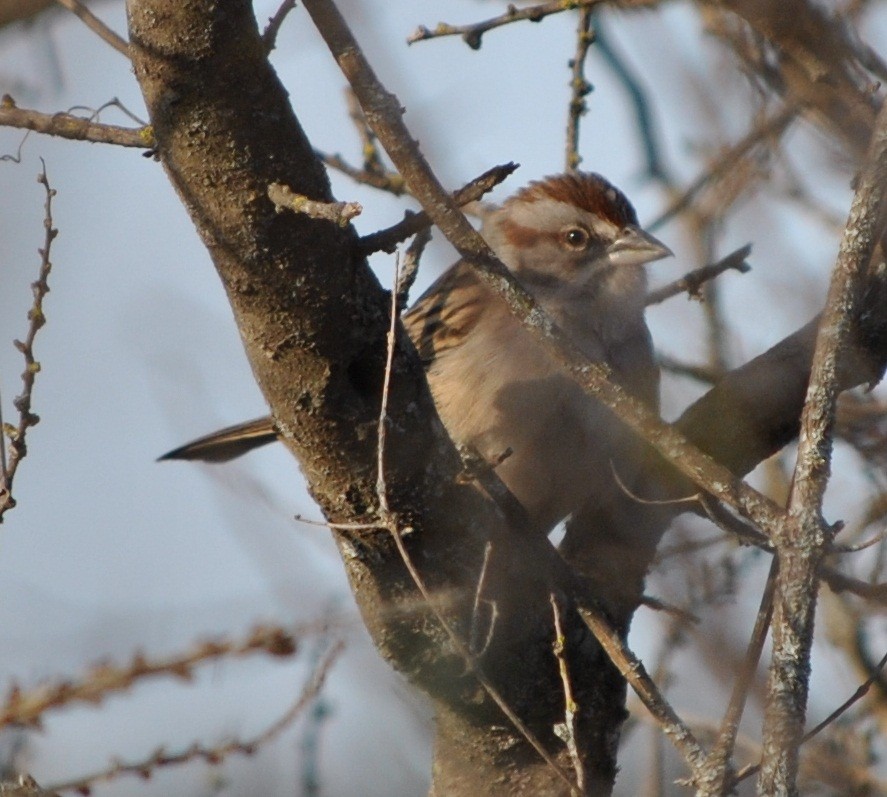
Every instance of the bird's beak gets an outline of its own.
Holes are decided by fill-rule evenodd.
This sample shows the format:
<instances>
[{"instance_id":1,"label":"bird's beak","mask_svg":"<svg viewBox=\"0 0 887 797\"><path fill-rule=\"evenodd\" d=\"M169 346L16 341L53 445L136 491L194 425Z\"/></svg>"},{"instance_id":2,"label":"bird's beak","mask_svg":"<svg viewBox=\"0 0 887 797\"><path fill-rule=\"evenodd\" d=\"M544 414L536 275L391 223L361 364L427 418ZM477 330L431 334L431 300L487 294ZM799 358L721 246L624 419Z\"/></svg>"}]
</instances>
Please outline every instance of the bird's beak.
<instances>
[{"instance_id":1,"label":"bird's beak","mask_svg":"<svg viewBox=\"0 0 887 797\"><path fill-rule=\"evenodd\" d=\"M608 248L607 252L612 262L619 265L641 265L673 255L672 250L656 238L638 227L631 225L624 228L616 239Z\"/></svg>"}]
</instances>

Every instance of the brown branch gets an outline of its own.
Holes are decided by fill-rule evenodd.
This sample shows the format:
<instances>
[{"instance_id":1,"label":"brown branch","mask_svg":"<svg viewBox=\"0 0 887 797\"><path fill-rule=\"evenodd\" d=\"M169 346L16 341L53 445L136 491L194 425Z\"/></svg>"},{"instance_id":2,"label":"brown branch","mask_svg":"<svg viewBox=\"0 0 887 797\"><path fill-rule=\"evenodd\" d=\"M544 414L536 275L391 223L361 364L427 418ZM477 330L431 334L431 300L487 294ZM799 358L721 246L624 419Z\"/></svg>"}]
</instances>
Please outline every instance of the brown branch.
<instances>
[{"instance_id":1,"label":"brown branch","mask_svg":"<svg viewBox=\"0 0 887 797\"><path fill-rule=\"evenodd\" d=\"M127 42L97 17L82 3L77 0L54 0L59 4L73 13L91 30L114 49L129 60L129 46Z\"/></svg>"},{"instance_id":2,"label":"brown branch","mask_svg":"<svg viewBox=\"0 0 887 797\"><path fill-rule=\"evenodd\" d=\"M289 210L295 213L303 214L313 219L330 221L341 227L346 227L350 221L362 212L362 206L356 202L323 202L311 199L295 192L287 186L279 183L272 183L268 188L268 196L278 210Z\"/></svg>"},{"instance_id":3,"label":"brown branch","mask_svg":"<svg viewBox=\"0 0 887 797\"><path fill-rule=\"evenodd\" d=\"M564 690L564 722L555 727L555 731L565 743L569 751L576 777L576 784L580 794L586 794L586 783L585 766L577 745L577 733L576 720L578 708L574 695L567 659L565 654L567 642L563 629L557 597L551 592L550 603L552 608L555 636L553 647L553 652L558 664L558 668Z\"/></svg>"},{"instance_id":4,"label":"brown branch","mask_svg":"<svg viewBox=\"0 0 887 797\"><path fill-rule=\"evenodd\" d=\"M137 128L128 128L98 123L91 120L66 113L47 114L32 110L17 107L10 95L4 95L0 103L0 126L31 130L36 132L68 139L110 144L141 149L152 149L155 145L153 131L150 125Z\"/></svg>"},{"instance_id":5,"label":"brown branch","mask_svg":"<svg viewBox=\"0 0 887 797\"><path fill-rule=\"evenodd\" d=\"M410 44L430 39L456 35L461 36L468 46L475 50L481 47L483 35L490 30L523 20L538 22L548 16L570 10L592 8L607 1L605 0L549 0L551 1L521 8L509 4L506 12L496 17L480 22L464 25L453 25L441 22L431 29L421 25L406 41ZM659 0L634 0L630 2L621 4L636 7L654 5Z\"/></svg>"},{"instance_id":6,"label":"brown branch","mask_svg":"<svg viewBox=\"0 0 887 797\"><path fill-rule=\"evenodd\" d=\"M663 733L674 745L682 755L695 779L705 761L705 752L690 729L676 713L650 677L642 663L627 647L620 637L609 625L600 613L589 607L579 607L579 614L642 702L659 724Z\"/></svg>"},{"instance_id":7,"label":"brown branch","mask_svg":"<svg viewBox=\"0 0 887 797\"><path fill-rule=\"evenodd\" d=\"M159 768L183 764L198 760L216 766L231 754L253 755L261 748L272 741L295 721L320 692L333 665L344 649L344 643L339 640L314 668L308 681L290 707L277 719L252 739L244 740L230 739L211 747L195 743L180 752L169 752L163 747L158 748L148 758L134 762L115 761L110 767L78 778L53 784L51 788L56 791L76 791L87 795L99 782L106 782L128 774L147 779Z\"/></svg>"},{"instance_id":8,"label":"brown branch","mask_svg":"<svg viewBox=\"0 0 887 797\"><path fill-rule=\"evenodd\" d=\"M779 58L750 60L749 71L793 106L804 109L805 115L818 123L831 134L838 136L850 154L861 160L870 140L879 102L875 83L862 67L847 36L846 27L836 23L830 11L812 0L782 0L777 4L747 0L704 0L713 17L724 16L725 35L740 57L746 57L742 50L743 37L731 33L738 18L750 27L755 41L765 45L754 48L758 52L776 52Z\"/></svg>"},{"instance_id":9,"label":"brown branch","mask_svg":"<svg viewBox=\"0 0 887 797\"><path fill-rule=\"evenodd\" d=\"M679 279L649 293L646 298L646 305L649 306L660 303L683 292L687 292L691 298L700 298L700 288L706 282L717 277L726 271L732 269L744 274L751 270L751 266L745 261L751 251L752 245L747 244L718 261L687 273Z\"/></svg>"},{"instance_id":10,"label":"brown branch","mask_svg":"<svg viewBox=\"0 0 887 797\"><path fill-rule=\"evenodd\" d=\"M284 21L291 11L294 10L297 4L296 0L284 0L269 21L261 37L267 53L269 53L275 48L277 36Z\"/></svg>"},{"instance_id":11,"label":"brown branch","mask_svg":"<svg viewBox=\"0 0 887 797\"><path fill-rule=\"evenodd\" d=\"M361 237L359 244L361 253L367 255L378 251L393 252L397 245L411 236L432 226L434 222L424 210L417 213L408 212L402 221L386 229ZM453 201L456 205L461 206L479 199L510 176L520 165L511 162L491 168L464 186L453 194Z\"/></svg>"},{"instance_id":12,"label":"brown branch","mask_svg":"<svg viewBox=\"0 0 887 797\"><path fill-rule=\"evenodd\" d=\"M315 156L329 167L335 169L349 177L356 182L388 192L396 196L402 196L406 190L403 180L400 175L394 172L379 173L356 167L350 164L337 154L327 154L315 149Z\"/></svg>"},{"instance_id":13,"label":"brown branch","mask_svg":"<svg viewBox=\"0 0 887 797\"><path fill-rule=\"evenodd\" d=\"M54 789L43 789L39 785L30 775L24 774L18 776L17 782L6 781L0 782L0 796L5 797L60 797Z\"/></svg>"},{"instance_id":14,"label":"brown branch","mask_svg":"<svg viewBox=\"0 0 887 797\"><path fill-rule=\"evenodd\" d=\"M570 83L571 95L568 110L565 163L567 171L575 171L583 159L579 154L579 142L580 120L587 112L587 104L584 98L594 89L585 76L585 64L589 48L595 39L595 33L591 26L592 10L588 7L584 7L579 10L576 39L576 49L573 57L570 61L571 75Z\"/></svg>"},{"instance_id":15,"label":"brown branch","mask_svg":"<svg viewBox=\"0 0 887 797\"><path fill-rule=\"evenodd\" d=\"M831 724L868 693L872 685L880 679L883 670L887 664L887 654L886 653L875 666L870 676L855 690L853 694L823 720L802 736L800 743L805 743L814 737ZM738 772L730 785L735 788L740 782L761 771L763 762L748 766Z\"/></svg>"},{"instance_id":16,"label":"brown branch","mask_svg":"<svg viewBox=\"0 0 887 797\"><path fill-rule=\"evenodd\" d=\"M200 643L189 653L152 661L138 653L128 665L120 667L109 664L96 665L81 681L64 681L25 691L16 686L11 689L0 709L0 728L15 723L25 725L39 724L41 717L46 711L76 702L97 703L110 693L127 689L143 678L161 675L170 675L190 680L194 665L207 661L264 651L275 656L292 656L296 649L296 643L288 633L280 628L259 626L241 642L228 641Z\"/></svg>"},{"instance_id":17,"label":"brown branch","mask_svg":"<svg viewBox=\"0 0 887 797\"><path fill-rule=\"evenodd\" d=\"M758 667L772 617L773 602L778 564L775 556L771 562L770 572L763 592L749 643L732 691L726 712L720 726L716 743L703 768L704 773L698 784L697 797L725 797L732 792L734 783L730 764L748 694Z\"/></svg>"},{"instance_id":18,"label":"brown branch","mask_svg":"<svg viewBox=\"0 0 887 797\"><path fill-rule=\"evenodd\" d=\"M832 278L825 310L819 325L808 390L801 421L801 432L787 520L772 531L779 561L773 624L773 651L763 734L763 752L760 786L761 792L794 794L809 684L809 666L818 582L817 569L834 533L822 520L822 500L830 473L832 438L838 392L842 389L838 363L846 348L861 297L868 266L881 231L885 186L887 182L887 103L878 118L872 138L868 160L853 201Z\"/></svg>"},{"instance_id":19,"label":"brown branch","mask_svg":"<svg viewBox=\"0 0 887 797\"><path fill-rule=\"evenodd\" d=\"M7 427L3 424L2 411L0 406L0 524L6 511L14 507L16 503L12 491L14 478L20 462L27 454L26 436L28 429L40 422L39 416L31 412L32 393L36 375L40 370L40 364L34 357L34 342L39 331L45 324L46 320L43 310L43 301L49 290L48 280L52 267L50 257L52 243L59 233L53 226L52 201L57 193L49 184L44 163L37 180L45 189L44 216L44 244L39 251L41 262L37 280L32 285L33 303L28 312L29 327L24 341L15 340L14 344L24 358L25 368L21 376L23 392L13 401L18 414L18 425ZM6 459L6 435L10 437L9 460Z\"/></svg>"}]
</instances>

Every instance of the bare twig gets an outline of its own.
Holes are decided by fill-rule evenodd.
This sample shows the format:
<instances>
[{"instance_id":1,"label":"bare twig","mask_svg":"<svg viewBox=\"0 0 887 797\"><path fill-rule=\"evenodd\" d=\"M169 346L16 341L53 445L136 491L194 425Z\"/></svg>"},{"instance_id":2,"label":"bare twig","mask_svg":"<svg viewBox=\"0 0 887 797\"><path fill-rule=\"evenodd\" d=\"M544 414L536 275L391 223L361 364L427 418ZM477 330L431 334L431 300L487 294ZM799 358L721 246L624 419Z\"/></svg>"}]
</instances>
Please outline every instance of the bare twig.
<instances>
[{"instance_id":1,"label":"bare twig","mask_svg":"<svg viewBox=\"0 0 887 797\"><path fill-rule=\"evenodd\" d=\"M573 57L569 63L571 70L571 78L570 82L571 96L569 104L566 143L566 171L573 171L577 169L582 159L579 153L579 139L580 121L587 111L587 105L585 98L594 88L585 76L585 64L589 48L595 39L595 33L591 26L592 14L591 8L581 8L579 12L576 39L576 49Z\"/></svg>"},{"instance_id":2,"label":"bare twig","mask_svg":"<svg viewBox=\"0 0 887 797\"><path fill-rule=\"evenodd\" d=\"M138 128L128 128L99 123L66 113L48 114L16 107L14 100L8 95L4 95L0 103L0 126L31 130L41 133L68 139L113 144L120 146L142 149L152 149L155 145L153 128L149 125Z\"/></svg>"},{"instance_id":3,"label":"bare twig","mask_svg":"<svg viewBox=\"0 0 887 797\"><path fill-rule=\"evenodd\" d=\"M296 5L296 0L284 0L269 21L265 29L262 34L262 41L268 54L275 48L277 36L284 21L291 11L295 9Z\"/></svg>"},{"instance_id":4,"label":"bare twig","mask_svg":"<svg viewBox=\"0 0 887 797\"><path fill-rule=\"evenodd\" d=\"M468 46L475 50L481 47L483 34L493 29L523 20L538 22L548 16L570 10L591 8L604 2L604 0L552 0L537 5L520 8L510 4L504 14L484 21L460 26L441 22L431 29L421 25L407 40L409 44L440 37L457 35L462 37ZM634 0L631 5L640 7L654 4L652 0Z\"/></svg>"},{"instance_id":5,"label":"bare twig","mask_svg":"<svg viewBox=\"0 0 887 797\"><path fill-rule=\"evenodd\" d=\"M829 587L834 593L848 592L877 605L887 606L887 583L871 583L848 576L827 565L821 565L818 571L818 575Z\"/></svg>"},{"instance_id":6,"label":"bare twig","mask_svg":"<svg viewBox=\"0 0 887 797\"><path fill-rule=\"evenodd\" d=\"M388 228L365 236L360 239L360 251L365 255L378 251L392 252L399 243L422 230L431 226L434 222L424 210L417 213L408 212L402 221ZM477 177L453 194L454 204L461 206L479 199L502 182L518 168L518 164L512 162L493 167Z\"/></svg>"},{"instance_id":7,"label":"bare twig","mask_svg":"<svg viewBox=\"0 0 887 797\"><path fill-rule=\"evenodd\" d=\"M52 789L59 791L77 791L86 795L98 782L106 782L127 774L136 775L143 779L151 776L154 771L162 767L182 764L197 760L202 760L215 766L231 754L252 755L275 738L295 721L320 692L333 665L344 649L344 643L339 641L326 654L316 667L295 701L280 717L252 739L244 740L229 739L213 747L209 747L195 743L180 752L168 752L161 746L147 758L136 762L115 761L110 767L73 780L53 784Z\"/></svg>"},{"instance_id":8,"label":"bare twig","mask_svg":"<svg viewBox=\"0 0 887 797\"><path fill-rule=\"evenodd\" d=\"M20 462L27 454L26 436L28 429L39 422L39 416L31 412L32 393L36 375L40 370L40 364L34 357L34 344L37 334L46 321L43 309L43 301L49 290L48 280L52 266L50 257L52 243L59 233L53 226L52 201L57 192L49 184L44 163L37 180L45 190L44 217L44 243L39 252L41 261L37 279L32 285L33 303L28 312L29 327L24 341L15 340L14 344L24 358L25 368L21 376L23 392L13 401L18 414L18 423L8 428L4 426L0 408L0 524L5 512L16 505L12 492L14 478ZM6 460L6 434L10 437L9 461Z\"/></svg>"},{"instance_id":9,"label":"bare twig","mask_svg":"<svg viewBox=\"0 0 887 797\"><path fill-rule=\"evenodd\" d=\"M346 91L346 98L349 115L356 128L361 144L361 149L363 160L363 169L367 172L381 176L387 175L386 169L383 165L376 136L368 124L358 101L353 91L349 87Z\"/></svg>"},{"instance_id":10,"label":"bare twig","mask_svg":"<svg viewBox=\"0 0 887 797\"><path fill-rule=\"evenodd\" d=\"M317 219L327 220L343 227L347 226L351 220L362 212L362 206L356 202L327 202L317 201L292 191L289 187L278 183L272 183L268 188L268 196L279 210L285 209Z\"/></svg>"},{"instance_id":11,"label":"bare twig","mask_svg":"<svg viewBox=\"0 0 887 797\"><path fill-rule=\"evenodd\" d=\"M114 49L129 59L129 47L127 42L98 18L82 3L77 0L56 0L57 3L74 13L91 30Z\"/></svg>"},{"instance_id":12,"label":"bare twig","mask_svg":"<svg viewBox=\"0 0 887 797\"><path fill-rule=\"evenodd\" d=\"M763 757L759 782L762 793L796 793L796 781L809 684L808 679L820 561L834 534L822 518L822 500L829 477L835 409L839 390L838 363L848 339L866 271L879 235L887 172L887 103L879 114L872 138L867 165L863 171L842 240L818 334L801 425L798 453L787 519L773 531L779 562L773 623L773 649L763 735Z\"/></svg>"},{"instance_id":13,"label":"bare twig","mask_svg":"<svg viewBox=\"0 0 887 797\"><path fill-rule=\"evenodd\" d=\"M152 661L138 653L129 664L119 667L109 664L96 665L81 681L64 681L24 691L14 685L0 708L0 728L15 723L26 725L39 723L41 717L47 710L76 702L98 703L109 693L127 689L143 678L161 675L170 675L185 679L191 678L193 666L206 661L238 656L263 651L275 656L290 656L296 651L296 644L291 635L281 628L259 626L243 641L204 642L198 645L191 652L177 656Z\"/></svg>"},{"instance_id":14,"label":"bare twig","mask_svg":"<svg viewBox=\"0 0 887 797\"><path fill-rule=\"evenodd\" d=\"M630 651L617 633L613 630L600 612L587 607L579 607L579 614L620 672L659 724L664 735L668 737L682 755L695 778L705 760L705 752L690 729L676 713L650 677L641 661Z\"/></svg>"},{"instance_id":15,"label":"bare twig","mask_svg":"<svg viewBox=\"0 0 887 797\"><path fill-rule=\"evenodd\" d=\"M581 794L585 794L586 785L586 776L582 756L577 746L576 717L578 707L575 700L566 655L566 640L562 626L559 607L555 593L550 593L549 600L552 608L555 633L553 648L563 686L565 707L564 712L564 722L554 729L565 743L573 763L577 786Z\"/></svg>"},{"instance_id":16,"label":"bare twig","mask_svg":"<svg viewBox=\"0 0 887 797\"><path fill-rule=\"evenodd\" d=\"M488 572L493 550L493 544L490 540L485 543L484 556L476 588L469 634L469 650L476 657L482 656L488 648L493 636L498 615L498 608L495 602L488 600L485 596ZM486 623L486 631L481 642L481 606L489 606L489 617Z\"/></svg>"},{"instance_id":17,"label":"bare twig","mask_svg":"<svg viewBox=\"0 0 887 797\"><path fill-rule=\"evenodd\" d=\"M857 688L853 694L823 720L802 736L801 744L805 743L814 737L831 724L868 693L871 687L881 676L883 670L887 664L887 653L877 664L869 677ZM761 770L763 764L759 763L745 767L737 773L731 784L733 788L747 778L752 776Z\"/></svg>"},{"instance_id":18,"label":"bare twig","mask_svg":"<svg viewBox=\"0 0 887 797\"><path fill-rule=\"evenodd\" d=\"M661 354L657 354L657 361L661 369L677 375L686 377L709 385L713 385L717 382L721 375L716 373L710 366L693 364L679 361L667 355Z\"/></svg>"},{"instance_id":19,"label":"bare twig","mask_svg":"<svg viewBox=\"0 0 887 797\"><path fill-rule=\"evenodd\" d=\"M718 735L717 741L704 767L704 773L697 785L697 797L722 797L732 790L732 772L730 764L749 690L757 670L772 617L773 601L778 563L774 556L744 659L739 670Z\"/></svg>"},{"instance_id":20,"label":"bare twig","mask_svg":"<svg viewBox=\"0 0 887 797\"><path fill-rule=\"evenodd\" d=\"M315 149L314 154L326 165L346 175L356 182L388 192L396 196L402 196L406 191L406 187L401 176L395 172L386 172L381 174L356 167L350 164L337 154L327 154Z\"/></svg>"},{"instance_id":21,"label":"bare twig","mask_svg":"<svg viewBox=\"0 0 887 797\"><path fill-rule=\"evenodd\" d=\"M431 231L429 227L418 232L406 250L396 287L396 291L399 311L403 312L409 301L409 293L413 285L418 272L419 262L426 246L431 241Z\"/></svg>"},{"instance_id":22,"label":"bare twig","mask_svg":"<svg viewBox=\"0 0 887 797\"><path fill-rule=\"evenodd\" d=\"M43 789L39 785L30 775L24 774L18 776L17 782L7 781L0 782L0 797L60 797L53 789Z\"/></svg>"},{"instance_id":23,"label":"bare twig","mask_svg":"<svg viewBox=\"0 0 887 797\"><path fill-rule=\"evenodd\" d=\"M726 271L733 269L743 274L751 271L751 266L745 261L751 251L752 245L748 244L716 262L702 267L689 272L679 279L649 293L646 298L646 306L657 304L681 293L687 292L690 298L700 298L700 288L706 282L717 277Z\"/></svg>"}]
</instances>

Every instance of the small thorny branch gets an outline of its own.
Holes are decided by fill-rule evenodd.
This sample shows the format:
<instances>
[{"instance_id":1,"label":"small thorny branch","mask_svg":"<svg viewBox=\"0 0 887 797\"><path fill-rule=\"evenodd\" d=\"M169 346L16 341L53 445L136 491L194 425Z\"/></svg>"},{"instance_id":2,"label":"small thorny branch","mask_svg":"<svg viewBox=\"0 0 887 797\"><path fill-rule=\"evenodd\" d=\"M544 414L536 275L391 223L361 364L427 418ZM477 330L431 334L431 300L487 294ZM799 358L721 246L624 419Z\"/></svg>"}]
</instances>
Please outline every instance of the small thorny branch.
<instances>
[{"instance_id":1,"label":"small thorny branch","mask_svg":"<svg viewBox=\"0 0 887 797\"><path fill-rule=\"evenodd\" d=\"M169 752L162 746L142 761L128 762L116 760L107 768L76 779L52 784L50 788L55 791L77 791L85 794L97 784L115 779L123 775L135 775L144 779L149 778L159 768L183 764L200 759L212 765L217 765L231 754L252 755L272 741L290 726L319 694L332 667L344 649L344 643L340 640L326 653L314 669L300 693L290 707L270 725L251 739L229 739L211 747L195 743L178 752Z\"/></svg>"},{"instance_id":2,"label":"small thorny branch","mask_svg":"<svg viewBox=\"0 0 887 797\"><path fill-rule=\"evenodd\" d=\"M157 660L152 660L139 653L126 665L101 664L92 668L83 679L76 681L68 680L49 684L26 691L14 685L0 707L0 729L14 723L24 725L39 725L42 715L48 710L76 702L99 703L107 694L127 689L143 678L169 674L189 681L195 665L208 661L241 656L262 651L274 656L285 657L292 656L296 650L296 642L288 632L281 628L259 626L245 640L200 643L189 653Z\"/></svg>"},{"instance_id":3,"label":"small thorny branch","mask_svg":"<svg viewBox=\"0 0 887 797\"><path fill-rule=\"evenodd\" d=\"M26 434L28 429L39 422L39 416L31 412L32 393L36 375L40 370L40 363L35 359L33 346L38 332L45 324L43 301L49 290L48 280L52 265L50 258L51 246L59 231L53 227L52 202L56 192L49 184L44 164L37 180L45 189L44 246L38 250L41 260L38 278L32 285L33 303L28 313L29 327L24 341L15 340L14 345L21 353L25 361L25 368L21 376L23 387L22 392L14 401L14 405L19 414L17 425L3 423L2 410L0 405L0 524L6 511L16 505L12 492L14 477L20 462L27 454ZM5 437L9 436L9 459L7 463Z\"/></svg>"},{"instance_id":4,"label":"small thorny branch","mask_svg":"<svg viewBox=\"0 0 887 797\"><path fill-rule=\"evenodd\" d=\"M867 694L871 688L881 677L883 671L887 664L887 652L875 666L871 674L854 692L851 696L809 731L805 733L801 740L801 745L809 741L834 722ZM730 786L734 788L742 781L758 773L761 768L761 763L749 765L737 772Z\"/></svg>"}]
</instances>

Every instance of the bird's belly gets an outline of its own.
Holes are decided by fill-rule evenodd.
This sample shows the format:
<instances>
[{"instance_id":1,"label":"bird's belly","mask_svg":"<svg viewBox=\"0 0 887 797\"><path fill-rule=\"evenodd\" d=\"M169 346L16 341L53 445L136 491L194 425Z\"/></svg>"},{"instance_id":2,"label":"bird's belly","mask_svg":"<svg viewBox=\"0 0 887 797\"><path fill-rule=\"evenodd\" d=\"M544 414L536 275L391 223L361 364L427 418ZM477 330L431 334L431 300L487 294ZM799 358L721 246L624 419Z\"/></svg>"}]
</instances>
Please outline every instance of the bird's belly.
<instances>
[{"instance_id":1,"label":"bird's belly","mask_svg":"<svg viewBox=\"0 0 887 797\"><path fill-rule=\"evenodd\" d=\"M507 451L512 452L496 468L496 473L529 514L534 527L547 531L570 513L577 510L594 494L606 502L617 487L610 461L618 454L620 442L628 433L608 410L587 396L568 378L552 371L540 378L524 379L514 374L505 379L493 369L487 372L465 372L457 387L450 385L446 395L436 397L441 418L455 441L472 446L489 462L495 462ZM490 379L500 380L503 387L490 390Z\"/></svg>"}]
</instances>

